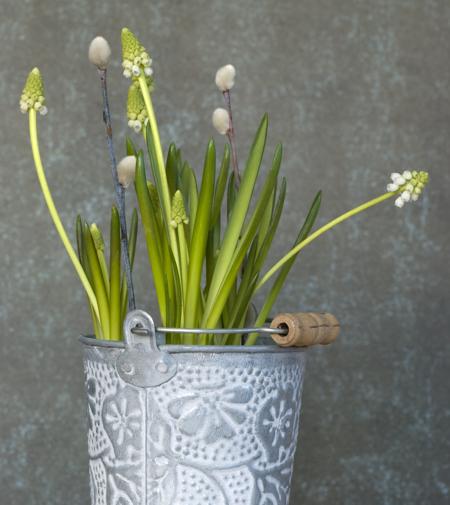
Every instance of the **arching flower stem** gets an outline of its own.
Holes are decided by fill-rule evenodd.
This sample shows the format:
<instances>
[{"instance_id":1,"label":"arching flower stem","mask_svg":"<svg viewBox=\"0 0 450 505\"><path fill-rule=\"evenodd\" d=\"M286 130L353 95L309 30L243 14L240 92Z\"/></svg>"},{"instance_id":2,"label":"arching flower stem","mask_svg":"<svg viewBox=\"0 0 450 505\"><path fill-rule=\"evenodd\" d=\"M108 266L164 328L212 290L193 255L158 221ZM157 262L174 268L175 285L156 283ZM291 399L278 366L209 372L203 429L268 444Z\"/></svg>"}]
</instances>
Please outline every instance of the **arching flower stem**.
<instances>
[{"instance_id":1,"label":"arching flower stem","mask_svg":"<svg viewBox=\"0 0 450 505\"><path fill-rule=\"evenodd\" d=\"M38 178L46 204L58 233L79 277L86 292L95 315L98 321L100 320L99 311L96 297L77 255L73 248L62 223L53 200L47 181L39 150L36 115L36 110L30 108L29 113L29 126L31 146L33 157Z\"/></svg>"},{"instance_id":2,"label":"arching flower stem","mask_svg":"<svg viewBox=\"0 0 450 505\"><path fill-rule=\"evenodd\" d=\"M291 258L320 236L342 222L361 212L374 206L398 194L398 191L384 193L380 196L352 209L332 220L314 232L292 249L282 258L278 262L274 264L262 278L257 285L255 291L256 292Z\"/></svg>"}]
</instances>

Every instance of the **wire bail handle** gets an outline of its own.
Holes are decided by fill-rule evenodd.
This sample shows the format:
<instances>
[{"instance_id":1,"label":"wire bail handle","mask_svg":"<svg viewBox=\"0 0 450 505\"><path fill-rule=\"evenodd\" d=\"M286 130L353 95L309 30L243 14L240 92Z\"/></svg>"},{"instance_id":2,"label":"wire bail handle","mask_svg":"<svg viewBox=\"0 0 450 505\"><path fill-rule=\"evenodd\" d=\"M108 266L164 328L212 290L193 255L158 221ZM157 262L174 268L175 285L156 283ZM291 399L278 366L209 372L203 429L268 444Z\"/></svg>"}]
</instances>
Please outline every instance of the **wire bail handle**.
<instances>
[{"instance_id":1,"label":"wire bail handle","mask_svg":"<svg viewBox=\"0 0 450 505\"><path fill-rule=\"evenodd\" d=\"M144 311L140 310L135 310L128 313L124 322L124 337L125 349L118 357L116 361L116 366L119 376L126 382L135 386L145 388L159 386L174 377L177 371L177 364L175 359L168 353L160 350L156 341L156 335L154 322L150 315Z\"/></svg>"}]
</instances>

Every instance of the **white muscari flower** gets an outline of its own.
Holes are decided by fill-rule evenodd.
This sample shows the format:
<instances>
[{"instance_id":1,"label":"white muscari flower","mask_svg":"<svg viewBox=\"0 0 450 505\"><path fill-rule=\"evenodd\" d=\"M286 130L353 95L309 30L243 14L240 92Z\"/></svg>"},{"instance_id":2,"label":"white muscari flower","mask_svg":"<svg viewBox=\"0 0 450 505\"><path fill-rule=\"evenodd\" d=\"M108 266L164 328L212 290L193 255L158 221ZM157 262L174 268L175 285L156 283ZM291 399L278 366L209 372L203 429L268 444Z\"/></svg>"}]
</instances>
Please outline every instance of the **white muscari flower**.
<instances>
[{"instance_id":1,"label":"white muscari flower","mask_svg":"<svg viewBox=\"0 0 450 505\"><path fill-rule=\"evenodd\" d=\"M405 191L401 193L401 197L404 202L409 202L411 198L411 193L409 191Z\"/></svg>"},{"instance_id":2,"label":"white muscari flower","mask_svg":"<svg viewBox=\"0 0 450 505\"><path fill-rule=\"evenodd\" d=\"M222 108L218 108L214 110L212 117L212 122L214 127L220 134L225 135L229 131L230 127L230 121L229 114L227 110Z\"/></svg>"},{"instance_id":3,"label":"white muscari flower","mask_svg":"<svg viewBox=\"0 0 450 505\"><path fill-rule=\"evenodd\" d=\"M401 197L398 197L395 201L395 206L399 207L397 208L401 208L403 207L405 202L404 201Z\"/></svg>"},{"instance_id":4,"label":"white muscari flower","mask_svg":"<svg viewBox=\"0 0 450 505\"><path fill-rule=\"evenodd\" d=\"M394 182L387 185L387 192L397 192L398 196L395 201L395 205L400 208L402 208L406 202L417 201L425 186L428 183L429 177L428 173L424 171L404 171L403 174L395 173L391 173L391 180Z\"/></svg>"},{"instance_id":5,"label":"white muscari flower","mask_svg":"<svg viewBox=\"0 0 450 505\"><path fill-rule=\"evenodd\" d=\"M222 92L230 90L234 85L234 81L236 73L235 67L231 63L218 69L216 73L215 80L216 85Z\"/></svg>"},{"instance_id":6,"label":"white muscari flower","mask_svg":"<svg viewBox=\"0 0 450 505\"><path fill-rule=\"evenodd\" d=\"M397 191L398 189L398 185L393 183L389 183L387 186L387 191L390 192Z\"/></svg>"},{"instance_id":7,"label":"white muscari flower","mask_svg":"<svg viewBox=\"0 0 450 505\"><path fill-rule=\"evenodd\" d=\"M91 41L88 52L88 56L91 63L98 67L100 69L106 69L111 55L110 45L104 37L98 36Z\"/></svg>"},{"instance_id":8,"label":"white muscari flower","mask_svg":"<svg viewBox=\"0 0 450 505\"><path fill-rule=\"evenodd\" d=\"M117 168L119 182L122 186L122 187L126 188L133 182L135 178L136 162L136 156L126 156L118 163Z\"/></svg>"},{"instance_id":9,"label":"white muscari flower","mask_svg":"<svg viewBox=\"0 0 450 505\"><path fill-rule=\"evenodd\" d=\"M410 180L412 178L412 174L411 171L407 170L405 170L402 175L405 180Z\"/></svg>"}]
</instances>

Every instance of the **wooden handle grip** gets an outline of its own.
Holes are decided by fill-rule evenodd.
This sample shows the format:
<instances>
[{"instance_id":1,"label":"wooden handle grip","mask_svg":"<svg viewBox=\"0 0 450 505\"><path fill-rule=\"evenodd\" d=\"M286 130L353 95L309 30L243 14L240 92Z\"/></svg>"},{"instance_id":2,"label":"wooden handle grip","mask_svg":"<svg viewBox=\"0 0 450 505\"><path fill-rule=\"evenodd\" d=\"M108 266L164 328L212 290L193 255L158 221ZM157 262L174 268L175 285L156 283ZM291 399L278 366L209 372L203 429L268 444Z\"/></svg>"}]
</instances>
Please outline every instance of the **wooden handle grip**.
<instances>
[{"instance_id":1,"label":"wooden handle grip","mask_svg":"<svg viewBox=\"0 0 450 505\"><path fill-rule=\"evenodd\" d=\"M287 328L288 332L287 335L272 334L273 339L280 347L306 347L319 344L326 345L335 341L339 333L340 327L338 320L332 314L326 313L313 313L283 313L276 316L271 323L271 328Z\"/></svg>"}]
</instances>

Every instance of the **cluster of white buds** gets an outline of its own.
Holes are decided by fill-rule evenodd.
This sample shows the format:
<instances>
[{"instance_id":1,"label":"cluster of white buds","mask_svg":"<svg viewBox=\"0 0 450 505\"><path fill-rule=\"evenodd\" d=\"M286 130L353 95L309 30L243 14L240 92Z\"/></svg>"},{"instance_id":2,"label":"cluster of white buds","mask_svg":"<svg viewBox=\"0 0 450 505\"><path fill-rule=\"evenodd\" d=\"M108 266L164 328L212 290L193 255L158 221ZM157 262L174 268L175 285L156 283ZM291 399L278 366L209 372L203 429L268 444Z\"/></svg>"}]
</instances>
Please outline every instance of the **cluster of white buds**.
<instances>
[{"instance_id":1,"label":"cluster of white buds","mask_svg":"<svg viewBox=\"0 0 450 505\"><path fill-rule=\"evenodd\" d=\"M138 83L133 82L130 87L128 92L127 107L128 126L133 129L136 133L140 132L148 122L148 116L143 97Z\"/></svg>"},{"instance_id":2,"label":"cluster of white buds","mask_svg":"<svg viewBox=\"0 0 450 505\"><path fill-rule=\"evenodd\" d=\"M39 112L43 115L47 114L47 108L45 105L45 99L43 82L41 74L38 68L34 68L29 74L20 98L20 109L22 113L25 113L32 109L33 109Z\"/></svg>"},{"instance_id":3,"label":"cluster of white buds","mask_svg":"<svg viewBox=\"0 0 450 505\"><path fill-rule=\"evenodd\" d=\"M123 58L122 59L123 75L127 78L137 79L142 73L147 77L153 76L153 69L151 68L152 60L149 55L144 46L142 46L136 36L127 28L123 28L121 33L122 49Z\"/></svg>"},{"instance_id":4,"label":"cluster of white buds","mask_svg":"<svg viewBox=\"0 0 450 505\"><path fill-rule=\"evenodd\" d=\"M392 182L387 185L387 192L396 192L400 195L395 199L395 205L400 208L402 208L406 202L417 201L424 188L428 181L429 177L428 173L424 171L413 171L405 170L402 174L398 173L391 173L391 180Z\"/></svg>"}]
</instances>

